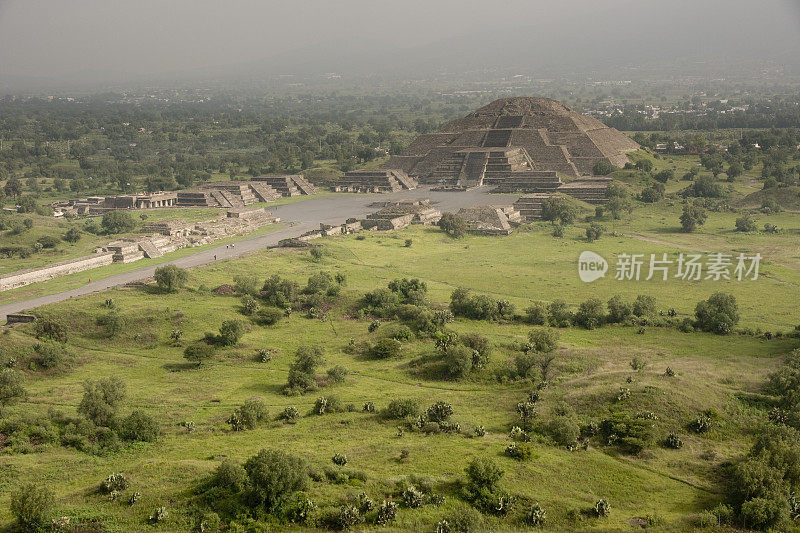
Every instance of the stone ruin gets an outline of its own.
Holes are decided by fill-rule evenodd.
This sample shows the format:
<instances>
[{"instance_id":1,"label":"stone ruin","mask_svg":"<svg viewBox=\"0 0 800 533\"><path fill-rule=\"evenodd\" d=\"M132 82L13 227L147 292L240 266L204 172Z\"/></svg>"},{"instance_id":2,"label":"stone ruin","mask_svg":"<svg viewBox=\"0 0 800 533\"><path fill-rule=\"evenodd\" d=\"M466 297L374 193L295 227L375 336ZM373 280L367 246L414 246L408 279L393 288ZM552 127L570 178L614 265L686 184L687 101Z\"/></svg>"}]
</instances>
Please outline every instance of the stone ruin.
<instances>
[{"instance_id":1,"label":"stone ruin","mask_svg":"<svg viewBox=\"0 0 800 533\"><path fill-rule=\"evenodd\" d=\"M541 204L554 193L564 194L593 205L601 205L607 202L606 192L608 187L612 182L612 178L598 177L592 177L561 184L555 189L532 191L532 194L525 194L516 201L514 205L515 209L519 211L524 220L529 221L541 219Z\"/></svg>"},{"instance_id":2,"label":"stone ruin","mask_svg":"<svg viewBox=\"0 0 800 533\"><path fill-rule=\"evenodd\" d=\"M441 212L430 205L430 199L407 200L403 201L375 202L369 205L372 207L377 207L382 209L368 216L367 219L384 219L384 220L402 217L412 214L411 222L426 225L436 224L442 216Z\"/></svg>"},{"instance_id":3,"label":"stone ruin","mask_svg":"<svg viewBox=\"0 0 800 533\"><path fill-rule=\"evenodd\" d=\"M504 206L487 205L463 208L456 214L466 222L467 226L466 232L479 235L507 235L511 233L514 227L520 224L521 220L520 213L512 206Z\"/></svg>"},{"instance_id":4,"label":"stone ruin","mask_svg":"<svg viewBox=\"0 0 800 533\"><path fill-rule=\"evenodd\" d=\"M251 181L260 182L264 182L278 192L284 197L290 197L302 195L311 195L319 193L317 187L310 183L302 175L264 175L255 178Z\"/></svg>"},{"instance_id":5,"label":"stone ruin","mask_svg":"<svg viewBox=\"0 0 800 533\"><path fill-rule=\"evenodd\" d=\"M380 169L374 170L362 169L348 172L339 179L338 183L330 188L335 192L376 193L397 192L403 190L409 190L417 188L418 184L415 180L409 177L404 171L395 169Z\"/></svg>"},{"instance_id":6,"label":"stone ruin","mask_svg":"<svg viewBox=\"0 0 800 533\"><path fill-rule=\"evenodd\" d=\"M173 220L153 222L143 228L149 235L138 238L116 240L96 249L94 254L37 268L23 270L0 276L0 292L37 282L116 263L129 263L145 258L156 258L178 249L203 245L231 235L247 234L262 226L281 221L263 208L248 208L244 207L230 210L214 219L196 223L189 223Z\"/></svg>"},{"instance_id":7,"label":"stone ruin","mask_svg":"<svg viewBox=\"0 0 800 533\"><path fill-rule=\"evenodd\" d=\"M156 193L113 196L106 197L96 196L74 200L54 202L50 204L57 213L71 212L78 215L100 215L112 210L123 209L139 210L166 207L171 207L177 204L177 192L157 192Z\"/></svg>"},{"instance_id":8,"label":"stone ruin","mask_svg":"<svg viewBox=\"0 0 800 533\"><path fill-rule=\"evenodd\" d=\"M499 99L463 118L452 121L433 133L419 136L402 155L392 156L383 168L401 170L423 183L447 189L464 190L488 184L498 185L509 178L517 180L517 184L537 181L543 171L556 172L570 178L592 175L594 164L603 160L622 167L627 160L626 153L638 149L639 145L617 130L606 126L595 118L583 115L556 101L545 98L516 97Z\"/></svg>"}]
</instances>

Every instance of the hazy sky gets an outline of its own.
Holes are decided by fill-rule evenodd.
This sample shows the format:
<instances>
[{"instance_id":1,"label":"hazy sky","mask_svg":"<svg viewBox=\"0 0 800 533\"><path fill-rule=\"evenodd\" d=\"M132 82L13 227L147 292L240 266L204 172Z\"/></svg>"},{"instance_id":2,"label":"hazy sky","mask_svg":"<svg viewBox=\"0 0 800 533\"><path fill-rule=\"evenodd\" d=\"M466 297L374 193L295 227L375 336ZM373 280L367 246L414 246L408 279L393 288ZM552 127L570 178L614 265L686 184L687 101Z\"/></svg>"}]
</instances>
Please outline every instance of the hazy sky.
<instances>
[{"instance_id":1,"label":"hazy sky","mask_svg":"<svg viewBox=\"0 0 800 533\"><path fill-rule=\"evenodd\" d=\"M696 56L736 55L791 62L800 57L800 1L796 0L467 0L263 0L0 0L0 84L70 81L106 82L243 70L258 75L276 74L303 67L333 71L357 67L391 69L395 60L406 69L426 69L471 62L478 67L495 64L527 66L555 61L567 64L588 58L592 60L646 61L660 55Z\"/></svg>"}]
</instances>

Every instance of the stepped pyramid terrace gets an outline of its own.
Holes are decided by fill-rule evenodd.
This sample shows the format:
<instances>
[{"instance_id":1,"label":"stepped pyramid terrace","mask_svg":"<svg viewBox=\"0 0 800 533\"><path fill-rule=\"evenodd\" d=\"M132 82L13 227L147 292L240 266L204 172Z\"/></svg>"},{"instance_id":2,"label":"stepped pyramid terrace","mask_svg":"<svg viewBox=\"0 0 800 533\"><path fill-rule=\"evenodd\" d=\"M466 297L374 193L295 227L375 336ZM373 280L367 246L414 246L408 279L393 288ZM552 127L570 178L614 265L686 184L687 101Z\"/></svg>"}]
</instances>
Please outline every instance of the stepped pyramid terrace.
<instances>
[{"instance_id":1,"label":"stepped pyramid terrace","mask_svg":"<svg viewBox=\"0 0 800 533\"><path fill-rule=\"evenodd\" d=\"M331 190L338 192L374 193L395 192L414 189L418 186L418 183L407 175L405 171L394 169L362 169L348 172L342 177L338 181L337 185L333 186Z\"/></svg>"},{"instance_id":2,"label":"stepped pyramid terrace","mask_svg":"<svg viewBox=\"0 0 800 533\"><path fill-rule=\"evenodd\" d=\"M399 169L423 184L434 185L444 189L465 190L485 185L501 187L508 179L516 185L511 190L526 192L530 189L536 189L542 179L550 178L555 173L574 179L592 175L594 164L603 160L622 167L627 160L627 153L638 149L639 145L614 128L609 128L595 118L583 115L557 101L545 98L516 97L496 100L465 117L450 122L436 132L419 136L402 155L392 156L382 167L388 169Z\"/></svg>"}]
</instances>

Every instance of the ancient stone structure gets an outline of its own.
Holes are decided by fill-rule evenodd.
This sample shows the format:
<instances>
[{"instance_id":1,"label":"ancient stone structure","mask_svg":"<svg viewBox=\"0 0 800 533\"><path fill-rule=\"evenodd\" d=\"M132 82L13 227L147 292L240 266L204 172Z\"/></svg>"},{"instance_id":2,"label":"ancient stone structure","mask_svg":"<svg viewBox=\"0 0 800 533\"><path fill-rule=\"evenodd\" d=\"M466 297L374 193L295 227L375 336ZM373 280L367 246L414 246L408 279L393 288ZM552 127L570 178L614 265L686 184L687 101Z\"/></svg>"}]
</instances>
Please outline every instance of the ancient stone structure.
<instances>
[{"instance_id":1,"label":"ancient stone structure","mask_svg":"<svg viewBox=\"0 0 800 533\"><path fill-rule=\"evenodd\" d=\"M339 179L338 184L332 187L333 192L342 192L373 193L394 192L415 189L419 184L407 175L404 171L395 169L373 170L363 169L347 172L343 177Z\"/></svg>"},{"instance_id":2,"label":"ancient stone structure","mask_svg":"<svg viewBox=\"0 0 800 533\"><path fill-rule=\"evenodd\" d=\"M97 249L93 255L37 268L24 270L0 276L0 292L37 282L116 263L128 263L145 258L156 258L173 251L187 247L200 246L231 235L247 234L260 227L280 220L264 209L255 207L249 208L243 207L228 211L226 215L211 220L195 223L189 223L177 221L165 221L148 224L144 229L149 235L138 238L117 240Z\"/></svg>"},{"instance_id":3,"label":"ancient stone structure","mask_svg":"<svg viewBox=\"0 0 800 533\"><path fill-rule=\"evenodd\" d=\"M429 199L420 199L391 202L374 202L369 206L382 208L378 211L367 218L393 218L409 214L413 214L412 223L427 225L436 224L443 214L440 211L431 206Z\"/></svg>"},{"instance_id":4,"label":"ancient stone structure","mask_svg":"<svg viewBox=\"0 0 800 533\"><path fill-rule=\"evenodd\" d=\"M462 208L457 214L460 218L464 219L467 224L467 232L482 235L509 235L513 230L512 223L515 225L520 222L520 214L511 206L496 206L488 205L486 206L477 206Z\"/></svg>"},{"instance_id":5,"label":"ancient stone structure","mask_svg":"<svg viewBox=\"0 0 800 533\"><path fill-rule=\"evenodd\" d=\"M289 197L301 195L310 195L315 194L319 191L314 185L309 182L301 175L266 175L253 178L254 182L264 182L278 192L284 197Z\"/></svg>"},{"instance_id":6,"label":"ancient stone structure","mask_svg":"<svg viewBox=\"0 0 800 533\"><path fill-rule=\"evenodd\" d=\"M520 197L514 204L514 209L518 211L522 219L526 221L538 220L542 218L542 205L545 200L551 196L549 193L536 193Z\"/></svg>"},{"instance_id":7,"label":"ancient stone structure","mask_svg":"<svg viewBox=\"0 0 800 533\"><path fill-rule=\"evenodd\" d=\"M626 153L638 149L637 144L620 132L551 99L518 97L497 100L467 116L450 122L436 132L419 136L402 155L392 157L383 167L387 169L401 169L424 184L431 184L454 189L465 189L480 186L487 182L497 184L504 179L529 176L532 171L554 171L573 178L592 174L592 169L598 161L605 160L622 167L627 160Z\"/></svg>"},{"instance_id":8,"label":"ancient stone structure","mask_svg":"<svg viewBox=\"0 0 800 533\"><path fill-rule=\"evenodd\" d=\"M127 195L104 197L96 196L75 200L53 202L51 205L55 211L60 213L69 212L80 215L99 215L112 210L121 209L150 209L175 206L177 202L177 192L158 192L150 194Z\"/></svg>"}]
</instances>

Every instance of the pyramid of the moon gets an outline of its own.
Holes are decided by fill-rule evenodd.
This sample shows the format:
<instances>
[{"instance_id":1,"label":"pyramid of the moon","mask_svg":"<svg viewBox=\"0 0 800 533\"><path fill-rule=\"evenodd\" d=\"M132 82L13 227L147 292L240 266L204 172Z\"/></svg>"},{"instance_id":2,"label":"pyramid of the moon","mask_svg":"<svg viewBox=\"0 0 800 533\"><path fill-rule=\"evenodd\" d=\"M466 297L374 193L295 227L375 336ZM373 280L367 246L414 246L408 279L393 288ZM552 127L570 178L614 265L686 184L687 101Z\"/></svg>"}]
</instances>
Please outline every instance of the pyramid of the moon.
<instances>
[{"instance_id":1,"label":"pyramid of the moon","mask_svg":"<svg viewBox=\"0 0 800 533\"><path fill-rule=\"evenodd\" d=\"M384 168L401 169L424 184L436 184L457 188L469 188L486 184L500 185L506 179L526 181L544 177L555 172L573 178L593 174L593 168L598 161L605 160L617 166L623 166L627 160L626 153L638 149L639 145L617 130L606 126L597 119L581 114L559 102L546 98L516 97L496 100L465 117L449 122L436 132L419 136L403 154L391 157Z\"/></svg>"}]
</instances>

